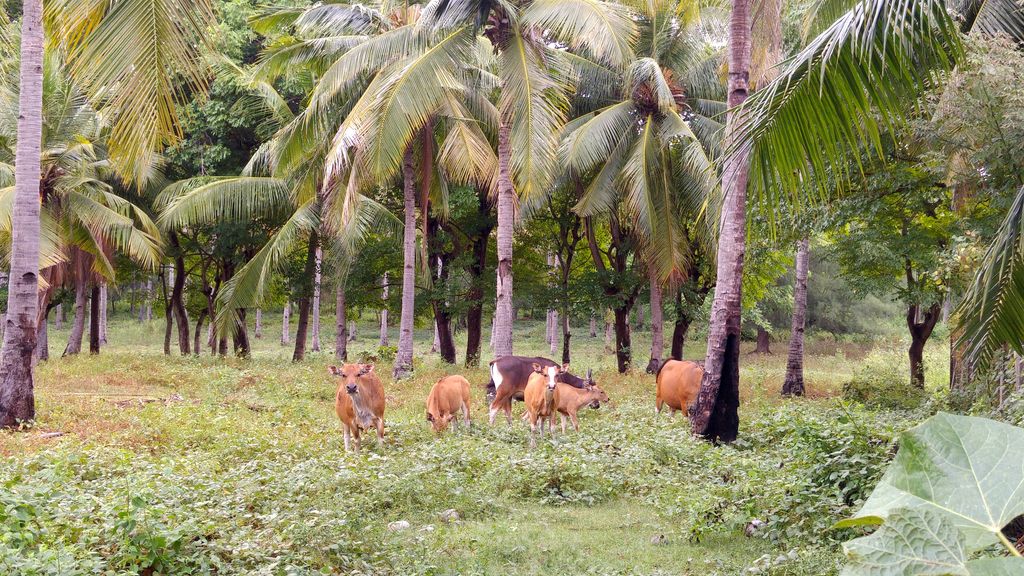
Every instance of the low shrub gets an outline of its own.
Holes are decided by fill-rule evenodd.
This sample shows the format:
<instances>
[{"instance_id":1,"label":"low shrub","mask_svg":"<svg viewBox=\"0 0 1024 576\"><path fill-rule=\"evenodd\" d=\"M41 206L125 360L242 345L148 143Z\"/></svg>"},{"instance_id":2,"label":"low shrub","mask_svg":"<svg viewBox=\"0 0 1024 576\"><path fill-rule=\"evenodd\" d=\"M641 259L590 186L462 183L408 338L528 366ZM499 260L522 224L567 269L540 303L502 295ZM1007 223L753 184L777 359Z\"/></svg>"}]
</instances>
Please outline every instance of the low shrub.
<instances>
[{"instance_id":1,"label":"low shrub","mask_svg":"<svg viewBox=\"0 0 1024 576\"><path fill-rule=\"evenodd\" d=\"M855 373L854 377L843 384L843 397L848 400L861 403L870 408L885 410L913 410L919 408L930 398L926 390L911 385L909 381L909 368L893 352L884 354L873 354L866 358L863 366Z\"/></svg>"}]
</instances>

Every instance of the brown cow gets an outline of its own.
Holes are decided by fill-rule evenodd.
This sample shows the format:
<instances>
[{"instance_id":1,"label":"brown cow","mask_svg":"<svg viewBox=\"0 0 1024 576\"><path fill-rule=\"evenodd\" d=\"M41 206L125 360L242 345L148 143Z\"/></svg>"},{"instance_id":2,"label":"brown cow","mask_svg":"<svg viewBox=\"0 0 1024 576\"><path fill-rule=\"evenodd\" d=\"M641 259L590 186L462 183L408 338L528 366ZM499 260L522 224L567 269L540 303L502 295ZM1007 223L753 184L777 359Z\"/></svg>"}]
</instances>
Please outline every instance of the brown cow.
<instances>
[{"instance_id":1,"label":"brown cow","mask_svg":"<svg viewBox=\"0 0 1024 576\"><path fill-rule=\"evenodd\" d=\"M354 438L355 453L360 450L360 431L376 427L378 441L382 443L384 438L384 425L385 397L382 382L373 369L373 364L345 364L340 368L331 365L328 372L341 379L336 392L336 412L343 425L345 449L350 451L350 438Z\"/></svg>"},{"instance_id":2,"label":"brown cow","mask_svg":"<svg viewBox=\"0 0 1024 576\"><path fill-rule=\"evenodd\" d=\"M608 395L598 385L593 385L584 390L560 382L555 388L554 397L554 408L559 413L561 424L562 433L566 434L566 417L568 416L571 421L575 431L579 432L578 411L582 407L610 401Z\"/></svg>"},{"instance_id":3,"label":"brown cow","mask_svg":"<svg viewBox=\"0 0 1024 576\"><path fill-rule=\"evenodd\" d=\"M456 429L459 423L455 415L461 411L464 423L468 428L470 424L470 384L465 378L459 375L452 375L440 379L432 388L427 398L426 411L426 418L432 425L435 432L439 433L444 431L450 422L454 421Z\"/></svg>"},{"instance_id":4,"label":"brown cow","mask_svg":"<svg viewBox=\"0 0 1024 576\"><path fill-rule=\"evenodd\" d=\"M668 360L661 366L656 378L656 415L660 414L663 405L667 405L673 417L678 410L686 413L689 407L695 400L699 392L701 382L704 372L703 368L695 362L674 360Z\"/></svg>"},{"instance_id":5,"label":"brown cow","mask_svg":"<svg viewBox=\"0 0 1024 576\"><path fill-rule=\"evenodd\" d=\"M531 430L530 444L531 448L536 446L536 436L538 421L540 422L540 434L543 438L544 428L544 421L547 420L549 433L552 433L552 424L554 409L554 395L557 384L556 379L562 368L556 366L545 366L535 363L533 367L534 373L530 376L524 392L524 399L528 411Z\"/></svg>"},{"instance_id":6,"label":"brown cow","mask_svg":"<svg viewBox=\"0 0 1024 576\"><path fill-rule=\"evenodd\" d=\"M533 365L548 366L559 366L555 361L541 357L503 356L491 362L489 366L491 379L487 387L487 397L490 402L489 417L489 423L493 425L495 417L499 411L504 411L509 424L511 424L512 400L524 400L524 391L530 377L534 372ZM566 383L577 388L585 388L592 383L589 371L586 381L568 372L568 364L563 364L557 377L557 381Z\"/></svg>"}]
</instances>

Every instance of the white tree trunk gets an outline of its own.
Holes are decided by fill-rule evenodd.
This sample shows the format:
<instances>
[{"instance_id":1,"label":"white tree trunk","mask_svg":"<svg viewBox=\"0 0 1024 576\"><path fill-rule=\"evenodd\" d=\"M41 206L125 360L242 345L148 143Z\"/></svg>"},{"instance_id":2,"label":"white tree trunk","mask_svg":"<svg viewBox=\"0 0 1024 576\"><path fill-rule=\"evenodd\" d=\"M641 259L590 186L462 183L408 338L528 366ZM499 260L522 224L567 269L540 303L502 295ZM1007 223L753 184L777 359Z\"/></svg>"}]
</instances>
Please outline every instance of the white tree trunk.
<instances>
[{"instance_id":1,"label":"white tree trunk","mask_svg":"<svg viewBox=\"0 0 1024 576\"><path fill-rule=\"evenodd\" d=\"M499 164L497 210L497 264L496 308L494 318L493 348L496 358L513 354L513 327L514 321L513 298L513 239L515 200L515 194L510 171L511 143L510 138L511 122L505 113L500 121L498 140L498 156Z\"/></svg>"},{"instance_id":2,"label":"white tree trunk","mask_svg":"<svg viewBox=\"0 0 1024 576\"><path fill-rule=\"evenodd\" d=\"M100 314L99 323L99 336L101 344L107 344L107 331L108 309L108 294L107 285L105 282L100 284L100 306L99 310Z\"/></svg>"},{"instance_id":3,"label":"white tree trunk","mask_svg":"<svg viewBox=\"0 0 1024 576\"><path fill-rule=\"evenodd\" d=\"M55 317L55 328L58 330L63 330L64 325L63 318L63 313L64 313L62 304L58 304L54 309Z\"/></svg>"},{"instance_id":4,"label":"white tree trunk","mask_svg":"<svg viewBox=\"0 0 1024 576\"><path fill-rule=\"evenodd\" d=\"M145 320L152 321L153 317L153 294L154 296L153 287L153 282L152 278L147 280L146 289L147 298L146 302L145 311Z\"/></svg>"},{"instance_id":5,"label":"white tree trunk","mask_svg":"<svg viewBox=\"0 0 1024 576\"><path fill-rule=\"evenodd\" d=\"M787 370L782 390L782 394L786 396L792 395L803 396L805 391L803 372L805 323L807 300L807 283L809 259L809 240L805 238L798 243L795 268L794 302L791 329L791 337L787 360Z\"/></svg>"},{"instance_id":6,"label":"white tree trunk","mask_svg":"<svg viewBox=\"0 0 1024 576\"><path fill-rule=\"evenodd\" d=\"M403 238L403 265L399 340L392 375L395 380L399 380L410 375L413 368L413 344L415 313L415 271L416 249L416 211L415 166L412 146L407 149L403 162L404 229Z\"/></svg>"},{"instance_id":7,"label":"white tree trunk","mask_svg":"<svg viewBox=\"0 0 1024 576\"><path fill-rule=\"evenodd\" d=\"M291 302L289 299L285 304L282 314L282 322L281 345L288 345L290 342L290 328Z\"/></svg>"},{"instance_id":8,"label":"white tree trunk","mask_svg":"<svg viewBox=\"0 0 1024 576\"><path fill-rule=\"evenodd\" d=\"M336 325L335 355L339 362L347 360L347 345L348 339L346 315L346 284L344 276L337 279L336 296Z\"/></svg>"},{"instance_id":9,"label":"white tree trunk","mask_svg":"<svg viewBox=\"0 0 1024 576\"><path fill-rule=\"evenodd\" d=\"M39 305L38 295L40 220L40 198L39 193L42 126L43 54L42 0L23 0L21 41L19 106L15 160L15 187L11 220L10 282L3 344L0 353L0 427L14 427L21 421L32 421L35 415L32 358L36 343Z\"/></svg>"},{"instance_id":10,"label":"white tree trunk","mask_svg":"<svg viewBox=\"0 0 1024 576\"><path fill-rule=\"evenodd\" d=\"M312 310L312 334L311 351L317 352L321 351L320 332L320 314L322 271L322 248L318 245L315 253L314 276Z\"/></svg>"},{"instance_id":11,"label":"white tree trunk","mask_svg":"<svg viewBox=\"0 0 1024 576\"><path fill-rule=\"evenodd\" d=\"M589 334L591 338L597 338L597 320L595 315L591 315L590 319Z\"/></svg>"},{"instance_id":12,"label":"white tree trunk","mask_svg":"<svg viewBox=\"0 0 1024 576\"><path fill-rule=\"evenodd\" d=\"M348 322L348 341L352 342L356 341L357 335L357 324L354 320Z\"/></svg>"},{"instance_id":13,"label":"white tree trunk","mask_svg":"<svg viewBox=\"0 0 1024 576\"><path fill-rule=\"evenodd\" d=\"M388 272L385 272L383 277L382 284L383 288L382 293L382 299L385 303L385 305L380 312L380 323L379 346L384 347L389 345L388 328L388 314L387 303L389 296L389 277Z\"/></svg>"},{"instance_id":14,"label":"white tree trunk","mask_svg":"<svg viewBox=\"0 0 1024 576\"><path fill-rule=\"evenodd\" d=\"M262 339L262 311L261 307L256 309L255 319L254 334L257 339Z\"/></svg>"}]
</instances>

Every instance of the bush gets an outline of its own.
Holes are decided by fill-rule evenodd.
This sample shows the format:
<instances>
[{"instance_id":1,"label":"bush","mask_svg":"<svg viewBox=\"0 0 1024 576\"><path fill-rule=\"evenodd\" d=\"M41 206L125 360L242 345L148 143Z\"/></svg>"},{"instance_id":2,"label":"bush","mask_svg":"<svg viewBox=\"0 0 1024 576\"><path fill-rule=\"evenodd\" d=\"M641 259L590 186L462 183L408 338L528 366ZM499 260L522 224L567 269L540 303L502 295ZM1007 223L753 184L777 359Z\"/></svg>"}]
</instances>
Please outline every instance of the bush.
<instances>
[{"instance_id":1,"label":"bush","mask_svg":"<svg viewBox=\"0 0 1024 576\"><path fill-rule=\"evenodd\" d=\"M898 410L907 411L919 408L928 400L929 396L926 390L910 385L908 369L904 369L905 363L891 354L873 354L866 359L863 367L847 382L843 386L843 397L848 400L861 403L870 408L888 410Z\"/></svg>"}]
</instances>

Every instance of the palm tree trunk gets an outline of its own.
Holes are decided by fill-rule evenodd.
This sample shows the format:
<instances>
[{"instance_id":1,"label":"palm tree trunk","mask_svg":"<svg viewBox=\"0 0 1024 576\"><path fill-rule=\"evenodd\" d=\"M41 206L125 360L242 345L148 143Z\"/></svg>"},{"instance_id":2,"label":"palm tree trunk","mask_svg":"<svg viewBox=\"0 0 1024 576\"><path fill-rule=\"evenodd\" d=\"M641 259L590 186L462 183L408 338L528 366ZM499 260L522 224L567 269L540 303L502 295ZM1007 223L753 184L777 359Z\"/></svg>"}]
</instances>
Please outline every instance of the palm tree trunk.
<instances>
[{"instance_id":1,"label":"palm tree trunk","mask_svg":"<svg viewBox=\"0 0 1024 576\"><path fill-rule=\"evenodd\" d=\"M692 433L713 441L731 442L738 436L740 323L742 278L745 247L745 215L746 191L750 165L750 147L746 145L725 159L723 170L723 200L717 256L717 280L710 319L705 370L698 397L690 408ZM726 142L734 141L743 123L736 110L748 97L751 54L751 0L734 0L730 22L730 44L728 90L728 113L726 123Z\"/></svg>"},{"instance_id":2,"label":"palm tree trunk","mask_svg":"<svg viewBox=\"0 0 1024 576\"><path fill-rule=\"evenodd\" d=\"M262 324L262 308L257 308L255 316L254 336L258 339L262 338L263 325Z\"/></svg>"},{"instance_id":3,"label":"palm tree trunk","mask_svg":"<svg viewBox=\"0 0 1024 576\"><path fill-rule=\"evenodd\" d=\"M35 413L32 359L37 337L40 216L40 163L42 128L42 69L43 49L42 0L23 0L19 104L15 161L15 193L12 212L10 286L9 290L3 344L0 350L0 427L17 427L19 422L33 421Z\"/></svg>"},{"instance_id":4,"label":"palm tree trunk","mask_svg":"<svg viewBox=\"0 0 1024 576\"><path fill-rule=\"evenodd\" d=\"M340 361L347 361L347 347L348 337L346 311L345 277L342 277L337 280L336 299L336 331L335 352L336 358Z\"/></svg>"},{"instance_id":5,"label":"palm tree trunk","mask_svg":"<svg viewBox=\"0 0 1024 576\"><path fill-rule=\"evenodd\" d=\"M287 345L290 343L290 324L291 302L289 299L285 304L282 313L282 322L281 345Z\"/></svg>"},{"instance_id":6,"label":"palm tree trunk","mask_svg":"<svg viewBox=\"0 0 1024 576\"><path fill-rule=\"evenodd\" d=\"M201 353L201 348L202 330L203 324L208 313L206 309L202 309L199 314L196 321L195 326L192 351L195 356L199 356Z\"/></svg>"},{"instance_id":7,"label":"palm tree trunk","mask_svg":"<svg viewBox=\"0 0 1024 576\"><path fill-rule=\"evenodd\" d=\"M798 243L795 268L794 304L790 342L787 361L787 370L781 393L785 396L795 395L800 396L804 395L805 389L803 374L804 342L805 323L807 300L807 282L809 258L809 240L805 238Z\"/></svg>"},{"instance_id":8,"label":"palm tree trunk","mask_svg":"<svg viewBox=\"0 0 1024 576\"><path fill-rule=\"evenodd\" d=\"M74 316L68 342L62 356L74 355L80 353L84 333L85 319L85 309L87 298L86 291L87 287L84 279L76 276L75 283L75 293Z\"/></svg>"},{"instance_id":9,"label":"palm tree trunk","mask_svg":"<svg viewBox=\"0 0 1024 576\"><path fill-rule=\"evenodd\" d=\"M237 310L238 317L232 333L233 349L236 357L243 358L247 358L251 356L251 347L247 329L247 308L241 308Z\"/></svg>"},{"instance_id":10,"label":"palm tree trunk","mask_svg":"<svg viewBox=\"0 0 1024 576\"><path fill-rule=\"evenodd\" d=\"M146 285L146 291L145 316L145 321L152 321L153 317L153 310L152 306L153 296L153 282L152 278L148 278Z\"/></svg>"},{"instance_id":11,"label":"palm tree trunk","mask_svg":"<svg viewBox=\"0 0 1024 576\"><path fill-rule=\"evenodd\" d=\"M318 353L321 349L320 336L320 310L322 271L322 248L318 245L316 249L314 272L313 287L312 316L312 339L311 350Z\"/></svg>"},{"instance_id":12,"label":"palm tree trunk","mask_svg":"<svg viewBox=\"0 0 1024 576\"><path fill-rule=\"evenodd\" d=\"M349 321L348 332L349 336L347 341L352 342L356 341L357 337L357 323L353 320Z\"/></svg>"},{"instance_id":13,"label":"palm tree trunk","mask_svg":"<svg viewBox=\"0 0 1024 576\"><path fill-rule=\"evenodd\" d=\"M409 376L412 370L413 352L413 332L415 316L415 273L416 239L416 207L415 168L413 150L412 145L406 150L403 162L404 230L403 239L403 260L402 297L398 346L393 369L393 379L399 380Z\"/></svg>"},{"instance_id":14,"label":"palm tree trunk","mask_svg":"<svg viewBox=\"0 0 1024 576\"><path fill-rule=\"evenodd\" d=\"M385 347L389 345L388 328L388 315L387 302L389 298L389 276L388 272L385 272L382 281L382 299L385 303L380 312L380 324L379 347Z\"/></svg>"},{"instance_id":15,"label":"palm tree trunk","mask_svg":"<svg viewBox=\"0 0 1024 576\"><path fill-rule=\"evenodd\" d=\"M100 315L99 322L99 337L101 345L107 345L107 336L108 296L107 285L104 281L99 288L99 309Z\"/></svg>"},{"instance_id":16,"label":"palm tree trunk","mask_svg":"<svg viewBox=\"0 0 1024 576\"><path fill-rule=\"evenodd\" d=\"M511 145L510 140L510 120L503 116L500 123L498 137L498 157L499 163L497 213L497 297L494 321L493 347L495 358L513 354L513 271L512 264L515 193L511 179L510 168Z\"/></svg>"},{"instance_id":17,"label":"palm tree trunk","mask_svg":"<svg viewBox=\"0 0 1024 576\"><path fill-rule=\"evenodd\" d=\"M101 339L100 338L100 311L101 301L99 284L94 284L91 289L90 308L89 348L90 355L98 355L100 352Z\"/></svg>"},{"instance_id":18,"label":"palm tree trunk","mask_svg":"<svg viewBox=\"0 0 1024 576\"><path fill-rule=\"evenodd\" d=\"M311 298L311 286L307 284L303 286L298 302L298 310L299 314L293 354L293 362L303 361L305 355L306 343L309 321ZM314 231L310 237L307 252L307 257L302 278L307 279L312 278L315 265L316 249L319 244L319 235Z\"/></svg>"},{"instance_id":19,"label":"palm tree trunk","mask_svg":"<svg viewBox=\"0 0 1024 576\"><path fill-rule=\"evenodd\" d=\"M664 345L664 333L662 303L662 288L659 279L653 274L651 274L650 287L651 325L652 342L650 359L646 369L647 374L656 374L662 362L662 358Z\"/></svg>"},{"instance_id":20,"label":"palm tree trunk","mask_svg":"<svg viewBox=\"0 0 1024 576\"><path fill-rule=\"evenodd\" d=\"M589 334L591 338L597 338L597 320L595 315L591 315L590 320L590 326Z\"/></svg>"},{"instance_id":21,"label":"palm tree trunk","mask_svg":"<svg viewBox=\"0 0 1024 576\"><path fill-rule=\"evenodd\" d=\"M62 304L58 304L55 308L55 328L58 330L63 330L64 326L65 316L65 309Z\"/></svg>"},{"instance_id":22,"label":"palm tree trunk","mask_svg":"<svg viewBox=\"0 0 1024 576\"><path fill-rule=\"evenodd\" d=\"M37 343L35 353L36 361L49 361L48 334L48 310L44 312L42 320L38 326Z\"/></svg>"}]
</instances>

